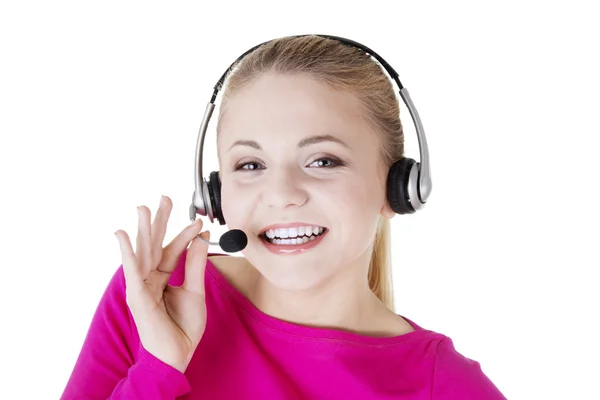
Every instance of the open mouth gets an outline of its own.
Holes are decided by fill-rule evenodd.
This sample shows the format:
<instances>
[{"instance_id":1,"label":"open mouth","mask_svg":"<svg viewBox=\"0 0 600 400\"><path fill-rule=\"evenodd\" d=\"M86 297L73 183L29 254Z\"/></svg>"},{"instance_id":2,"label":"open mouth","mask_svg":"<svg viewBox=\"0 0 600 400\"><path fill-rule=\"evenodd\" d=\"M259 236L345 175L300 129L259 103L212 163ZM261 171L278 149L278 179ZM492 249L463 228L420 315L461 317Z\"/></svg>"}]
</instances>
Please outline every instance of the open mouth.
<instances>
[{"instance_id":1,"label":"open mouth","mask_svg":"<svg viewBox=\"0 0 600 400\"><path fill-rule=\"evenodd\" d=\"M312 227L312 229L300 229L290 232L281 232L278 230L270 230L259 235L262 239L272 244L279 245L297 245L307 243L316 239L324 234L328 231L327 228L321 227Z\"/></svg>"}]
</instances>

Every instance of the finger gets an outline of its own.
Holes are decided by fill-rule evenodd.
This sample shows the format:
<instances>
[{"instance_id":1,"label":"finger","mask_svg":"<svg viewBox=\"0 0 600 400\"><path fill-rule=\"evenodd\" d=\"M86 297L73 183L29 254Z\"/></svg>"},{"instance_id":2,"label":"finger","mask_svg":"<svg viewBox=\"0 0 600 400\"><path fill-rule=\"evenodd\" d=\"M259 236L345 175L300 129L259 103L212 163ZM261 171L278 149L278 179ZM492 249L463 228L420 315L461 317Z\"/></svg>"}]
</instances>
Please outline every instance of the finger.
<instances>
[{"instance_id":1,"label":"finger","mask_svg":"<svg viewBox=\"0 0 600 400\"><path fill-rule=\"evenodd\" d=\"M157 270L171 274L178 263L180 257L189 244L202 229L203 223L201 219L197 219L193 223L189 225L172 240L163 250L162 259L157 269Z\"/></svg>"},{"instance_id":2,"label":"finger","mask_svg":"<svg viewBox=\"0 0 600 400\"><path fill-rule=\"evenodd\" d=\"M207 259L208 248L209 244L199 239L195 239L190 246L186 257L185 268L185 278L182 287L186 290L204 296L205 292L205 270ZM208 241L210 238L210 231L206 231L199 234L202 238Z\"/></svg>"},{"instance_id":3,"label":"finger","mask_svg":"<svg viewBox=\"0 0 600 400\"><path fill-rule=\"evenodd\" d=\"M117 230L115 234L120 247L122 262L126 285L128 289L138 290L142 284L143 279L128 235L125 231Z\"/></svg>"},{"instance_id":4,"label":"finger","mask_svg":"<svg viewBox=\"0 0 600 400\"><path fill-rule=\"evenodd\" d=\"M151 242L150 219L150 210L145 206L138 206L138 231L136 241L136 253L137 261L143 277L147 277L153 268L151 257Z\"/></svg>"},{"instance_id":5,"label":"finger","mask_svg":"<svg viewBox=\"0 0 600 400\"><path fill-rule=\"evenodd\" d=\"M159 266L162 257L163 247L163 243L167 228L167 224L172 210L172 202L170 198L162 195L159 207L151 226L151 248L152 266Z\"/></svg>"}]
</instances>

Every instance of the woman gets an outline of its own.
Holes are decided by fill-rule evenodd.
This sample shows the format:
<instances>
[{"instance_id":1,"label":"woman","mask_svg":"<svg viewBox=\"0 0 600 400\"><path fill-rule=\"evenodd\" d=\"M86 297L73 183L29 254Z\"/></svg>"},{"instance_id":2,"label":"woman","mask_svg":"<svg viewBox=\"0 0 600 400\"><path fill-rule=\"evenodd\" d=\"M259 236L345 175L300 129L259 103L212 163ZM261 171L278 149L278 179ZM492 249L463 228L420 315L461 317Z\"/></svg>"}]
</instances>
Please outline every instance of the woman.
<instances>
[{"instance_id":1,"label":"woman","mask_svg":"<svg viewBox=\"0 0 600 400\"><path fill-rule=\"evenodd\" d=\"M249 238L242 258L208 253L207 242L194 239L204 226L200 219L188 226L163 250L162 244L173 203L164 196L153 223L148 207L139 207L139 225L135 254L126 231L115 232L124 258L101 301L62 399L91 398L140 399L505 399L476 363L458 353L448 337L424 328L394 312L389 257L389 220L396 214L388 199L386 182L391 165L404 157L403 135L397 99L390 80L371 57L358 49L327 38L313 35L275 39L244 56L228 78L218 117L217 138L222 214L230 228L243 230ZM208 230L200 235L208 241Z\"/></svg>"}]
</instances>

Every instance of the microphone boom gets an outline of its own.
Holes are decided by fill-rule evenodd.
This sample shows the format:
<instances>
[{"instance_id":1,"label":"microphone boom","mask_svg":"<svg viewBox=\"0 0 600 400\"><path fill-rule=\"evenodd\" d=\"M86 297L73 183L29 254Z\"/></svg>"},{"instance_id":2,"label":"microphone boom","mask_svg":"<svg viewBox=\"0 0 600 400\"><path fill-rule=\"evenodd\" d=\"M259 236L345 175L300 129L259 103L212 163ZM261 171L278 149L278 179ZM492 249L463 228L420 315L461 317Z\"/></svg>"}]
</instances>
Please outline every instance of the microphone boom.
<instances>
[{"instance_id":1,"label":"microphone boom","mask_svg":"<svg viewBox=\"0 0 600 400\"><path fill-rule=\"evenodd\" d=\"M243 250L246 246L248 242L248 238L246 234L241 230L237 229L233 229L228 231L222 235L218 242L211 242L204 239L198 234L197 238L211 245L215 245L220 247L226 252L230 253L237 252Z\"/></svg>"}]
</instances>

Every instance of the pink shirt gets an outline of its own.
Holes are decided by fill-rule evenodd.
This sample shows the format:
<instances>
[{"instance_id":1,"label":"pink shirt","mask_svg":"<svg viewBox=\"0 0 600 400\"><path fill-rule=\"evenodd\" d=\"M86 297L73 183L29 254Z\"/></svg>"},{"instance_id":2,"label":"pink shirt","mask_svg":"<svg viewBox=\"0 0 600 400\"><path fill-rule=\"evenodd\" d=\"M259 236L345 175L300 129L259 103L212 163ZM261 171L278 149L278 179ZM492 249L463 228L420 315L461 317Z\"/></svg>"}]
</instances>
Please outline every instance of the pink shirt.
<instances>
[{"instance_id":1,"label":"pink shirt","mask_svg":"<svg viewBox=\"0 0 600 400\"><path fill-rule=\"evenodd\" d=\"M467 399L507 400L482 371L478 362L465 357L456 351L450 338L420 326L403 316L416 330L397 337L374 338L337 330L308 327L285 322L262 313L208 261L206 271L207 326L203 337L184 375L153 356L142 347L133 319L125 301L125 284L122 266L118 268L99 303L78 359L61 399L142 399L146 400L167 399L227 400L232 399L379 399L434 400ZM183 281L185 252L169 282L179 286Z\"/></svg>"}]
</instances>

